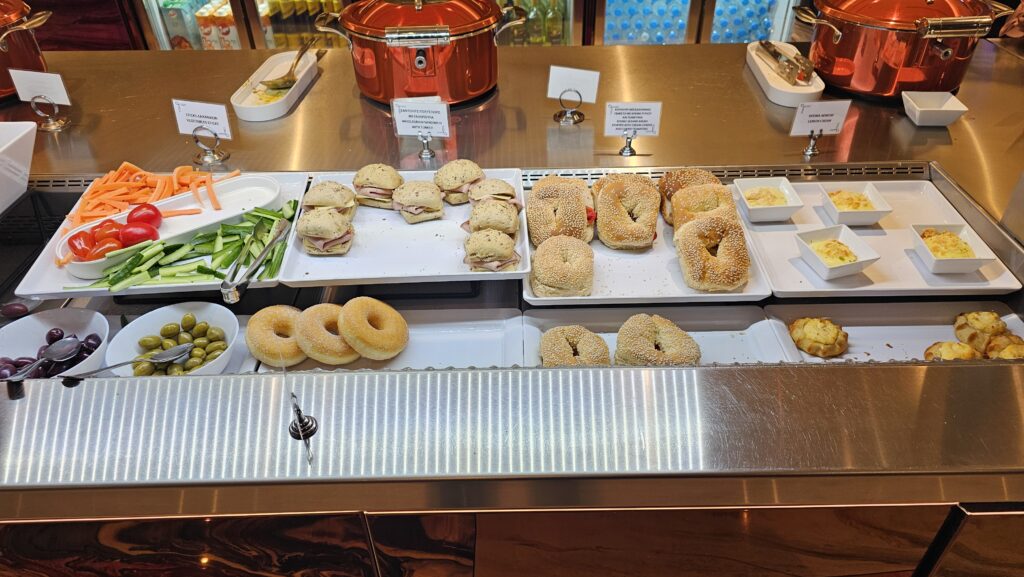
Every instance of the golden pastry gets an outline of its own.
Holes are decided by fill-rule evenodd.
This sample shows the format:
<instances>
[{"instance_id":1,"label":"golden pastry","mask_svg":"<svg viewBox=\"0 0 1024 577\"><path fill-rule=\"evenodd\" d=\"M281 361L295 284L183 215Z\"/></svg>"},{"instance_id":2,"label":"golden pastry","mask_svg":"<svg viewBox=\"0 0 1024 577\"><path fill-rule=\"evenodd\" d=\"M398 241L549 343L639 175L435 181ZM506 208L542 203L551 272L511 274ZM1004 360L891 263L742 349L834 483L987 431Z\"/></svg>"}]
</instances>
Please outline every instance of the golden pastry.
<instances>
[{"instance_id":1,"label":"golden pastry","mask_svg":"<svg viewBox=\"0 0 1024 577\"><path fill-rule=\"evenodd\" d=\"M997 356L1002 350L1011 345L1024 345L1024 339L1012 333L1008 332L1003 334L992 336L989 340L984 352L987 358L997 358Z\"/></svg>"},{"instance_id":2,"label":"golden pastry","mask_svg":"<svg viewBox=\"0 0 1024 577\"><path fill-rule=\"evenodd\" d=\"M937 258L975 258L976 255L970 245L956 234L952 232L946 231L940 232L932 228L928 228L921 232L921 237L924 243L932 254Z\"/></svg>"},{"instance_id":3,"label":"golden pastry","mask_svg":"<svg viewBox=\"0 0 1024 577\"><path fill-rule=\"evenodd\" d=\"M820 318L801 318L792 322L789 326L790 335L797 347L801 350L811 355L823 358L835 357L844 353L848 347L848 335L841 327L828 319Z\"/></svg>"},{"instance_id":4,"label":"golden pastry","mask_svg":"<svg viewBox=\"0 0 1024 577\"><path fill-rule=\"evenodd\" d=\"M956 317L954 328L956 338L961 342L969 345L980 353L985 351L991 337L1003 334L1007 331L1007 326L998 314L990 311L976 311L974 312L962 313Z\"/></svg>"},{"instance_id":5,"label":"golden pastry","mask_svg":"<svg viewBox=\"0 0 1024 577\"><path fill-rule=\"evenodd\" d=\"M924 353L925 361L944 360L967 360L980 359L981 355L974 349L970 346L959 342L950 342L937 342L928 347Z\"/></svg>"},{"instance_id":6,"label":"golden pastry","mask_svg":"<svg viewBox=\"0 0 1024 577\"><path fill-rule=\"evenodd\" d=\"M1024 359L1024 344L1010 344L997 353L996 356L990 358L1009 360L1016 359Z\"/></svg>"}]
</instances>

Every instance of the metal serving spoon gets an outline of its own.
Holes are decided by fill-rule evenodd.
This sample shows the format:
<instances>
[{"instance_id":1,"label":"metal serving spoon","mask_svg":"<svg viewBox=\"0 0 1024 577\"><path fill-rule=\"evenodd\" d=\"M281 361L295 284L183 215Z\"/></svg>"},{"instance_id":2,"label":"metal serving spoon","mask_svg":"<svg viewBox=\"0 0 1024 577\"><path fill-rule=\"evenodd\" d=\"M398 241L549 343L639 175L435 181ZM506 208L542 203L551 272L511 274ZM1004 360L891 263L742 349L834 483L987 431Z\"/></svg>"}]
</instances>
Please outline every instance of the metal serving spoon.
<instances>
[{"instance_id":1,"label":"metal serving spoon","mask_svg":"<svg viewBox=\"0 0 1024 577\"><path fill-rule=\"evenodd\" d=\"M172 363L189 355L194 347L193 343L184 343L158 353L147 359L142 359L134 358L128 361L108 366L92 371L75 375L67 375L62 378L62 384L67 387L71 387L77 385L85 378L96 375L108 370L132 364L137 362L146 361L156 364Z\"/></svg>"},{"instance_id":2,"label":"metal serving spoon","mask_svg":"<svg viewBox=\"0 0 1024 577\"><path fill-rule=\"evenodd\" d=\"M68 361L76 356L82 347L82 342L76 337L71 336L61 339L48 346L42 353L37 360L26 366L7 379L8 382L19 382L24 380L28 375L45 361L60 362Z\"/></svg>"},{"instance_id":3,"label":"metal serving spoon","mask_svg":"<svg viewBox=\"0 0 1024 577\"><path fill-rule=\"evenodd\" d=\"M296 84L298 80L295 74L296 69L301 60L306 53L317 41L319 37L311 37L299 50L288 72L284 75L273 79L260 81L260 83L269 89L280 90L290 88Z\"/></svg>"}]
</instances>

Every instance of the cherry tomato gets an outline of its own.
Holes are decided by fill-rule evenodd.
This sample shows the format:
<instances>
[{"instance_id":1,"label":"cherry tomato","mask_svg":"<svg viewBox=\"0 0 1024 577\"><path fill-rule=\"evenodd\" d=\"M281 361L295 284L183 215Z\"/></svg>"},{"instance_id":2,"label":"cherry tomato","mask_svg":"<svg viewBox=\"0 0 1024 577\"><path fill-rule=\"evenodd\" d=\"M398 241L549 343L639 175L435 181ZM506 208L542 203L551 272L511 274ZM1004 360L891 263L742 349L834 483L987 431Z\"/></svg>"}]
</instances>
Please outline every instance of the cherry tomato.
<instances>
[{"instance_id":1,"label":"cherry tomato","mask_svg":"<svg viewBox=\"0 0 1024 577\"><path fill-rule=\"evenodd\" d=\"M119 232L123 225L111 219L107 219L102 221L97 225L91 229L91 233L95 242L98 243L102 240L109 238L119 239Z\"/></svg>"},{"instance_id":2,"label":"cherry tomato","mask_svg":"<svg viewBox=\"0 0 1024 577\"><path fill-rule=\"evenodd\" d=\"M593 208L587 207L586 206L587 222L592 223L596 221L597 213Z\"/></svg>"},{"instance_id":3,"label":"cherry tomato","mask_svg":"<svg viewBox=\"0 0 1024 577\"><path fill-rule=\"evenodd\" d=\"M145 203L139 205L130 212L127 218L127 223L132 223L141 222L149 224L155 228L159 228L162 222L162 214L159 209L151 204Z\"/></svg>"},{"instance_id":4,"label":"cherry tomato","mask_svg":"<svg viewBox=\"0 0 1024 577\"><path fill-rule=\"evenodd\" d=\"M83 230L71 236L67 242L72 253L79 259L85 259L96 243L91 233L87 230Z\"/></svg>"},{"instance_id":5,"label":"cherry tomato","mask_svg":"<svg viewBox=\"0 0 1024 577\"><path fill-rule=\"evenodd\" d=\"M104 240L98 241L88 254L84 260L89 261L97 260L103 258L107 253L124 248L121 242L115 238L105 238Z\"/></svg>"},{"instance_id":6,"label":"cherry tomato","mask_svg":"<svg viewBox=\"0 0 1024 577\"><path fill-rule=\"evenodd\" d=\"M129 247L148 240L159 240L159 233L156 228L149 224L141 222L125 224L120 231L119 239L124 247Z\"/></svg>"}]
</instances>

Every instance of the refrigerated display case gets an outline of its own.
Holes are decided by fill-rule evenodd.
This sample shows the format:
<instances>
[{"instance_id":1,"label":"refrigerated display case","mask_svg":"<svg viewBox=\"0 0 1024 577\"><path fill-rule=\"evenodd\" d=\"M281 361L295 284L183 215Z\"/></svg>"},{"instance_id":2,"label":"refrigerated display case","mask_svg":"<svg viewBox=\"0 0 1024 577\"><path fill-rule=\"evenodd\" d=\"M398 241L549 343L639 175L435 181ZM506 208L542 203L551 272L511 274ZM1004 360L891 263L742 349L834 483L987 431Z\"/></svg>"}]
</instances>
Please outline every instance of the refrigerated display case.
<instances>
[{"instance_id":1,"label":"refrigerated display case","mask_svg":"<svg viewBox=\"0 0 1024 577\"><path fill-rule=\"evenodd\" d=\"M745 43L760 40L780 40L788 38L793 21L791 8L798 0L674 0L596 0L596 22L594 32L594 44L617 45L673 44L692 43Z\"/></svg>"},{"instance_id":2,"label":"refrigerated display case","mask_svg":"<svg viewBox=\"0 0 1024 577\"><path fill-rule=\"evenodd\" d=\"M136 10L140 16L150 49L173 50L217 50L249 48L253 47L248 30L239 16L245 14L242 0L135 0Z\"/></svg>"},{"instance_id":3,"label":"refrigerated display case","mask_svg":"<svg viewBox=\"0 0 1024 577\"><path fill-rule=\"evenodd\" d=\"M499 45L506 46L538 45L551 46L583 45L585 23L583 18L585 2L578 0L517 0L513 3L524 10L526 14L526 22L523 26L512 27L509 31L498 38Z\"/></svg>"},{"instance_id":4,"label":"refrigerated display case","mask_svg":"<svg viewBox=\"0 0 1024 577\"><path fill-rule=\"evenodd\" d=\"M762 40L782 41L788 39L793 21L793 6L799 4L799 0L706 0L700 41L715 43L747 43Z\"/></svg>"}]
</instances>

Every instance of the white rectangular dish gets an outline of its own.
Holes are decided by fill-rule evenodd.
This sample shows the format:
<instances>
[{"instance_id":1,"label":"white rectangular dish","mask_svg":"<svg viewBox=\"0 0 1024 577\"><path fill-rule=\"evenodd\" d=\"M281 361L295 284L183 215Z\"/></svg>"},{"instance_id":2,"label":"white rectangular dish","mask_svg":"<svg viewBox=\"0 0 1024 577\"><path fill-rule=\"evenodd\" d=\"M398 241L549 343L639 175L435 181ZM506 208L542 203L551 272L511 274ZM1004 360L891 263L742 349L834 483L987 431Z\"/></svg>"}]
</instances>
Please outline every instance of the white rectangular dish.
<instances>
[{"instance_id":1,"label":"white rectangular dish","mask_svg":"<svg viewBox=\"0 0 1024 577\"><path fill-rule=\"evenodd\" d=\"M795 212L802 208L803 202L787 178L780 177L778 178L742 178L734 180L734 184L739 193L737 205L750 222L777 222L788 221ZM747 191L762 187L778 188L785 196L786 204L777 206L751 206L746 196Z\"/></svg>"},{"instance_id":2,"label":"white rectangular dish","mask_svg":"<svg viewBox=\"0 0 1024 577\"><path fill-rule=\"evenodd\" d=\"M105 288L65 288L86 285L90 283L74 277L66 268L57 268L54 257L59 243L63 242L63 235L59 232L48 241L42 252L18 286L15 292L18 296L35 299L104 296L110 296L110 292ZM140 285L131 287L118 294L131 295L209 291L219 291L220 281L204 283L149 285ZM308 173L249 173L271 177L279 182L281 189L279 202L300 198L305 191L308 180ZM270 279L262 281L253 281L250 288L261 288L277 286L279 279ZM282 269L287 266L290 254L286 251ZM70 228L69 222L65 220L61 228Z\"/></svg>"},{"instance_id":3,"label":"white rectangular dish","mask_svg":"<svg viewBox=\"0 0 1024 577\"><path fill-rule=\"evenodd\" d=\"M799 232L794 235L803 261L822 279L833 280L860 273L880 258L878 254L848 227L844 225L836 225L823 228ZM846 245L856 258L854 262L839 264L830 266L812 247L815 242L835 240Z\"/></svg>"},{"instance_id":4,"label":"white rectangular dish","mask_svg":"<svg viewBox=\"0 0 1024 577\"><path fill-rule=\"evenodd\" d=\"M687 307L610 308L538 309L527 311L523 316L524 358L525 366L540 366L540 339L544 332L557 326L580 325L600 335L609 346L610 354L614 360L617 333L623 322L637 313L656 314L674 322L693 337L701 347L700 365L747 363L775 363L787 360L781 344L760 307L752 306L694 306Z\"/></svg>"},{"instance_id":5,"label":"white rectangular dish","mask_svg":"<svg viewBox=\"0 0 1024 577\"><path fill-rule=\"evenodd\" d=\"M264 101L261 96L263 89L260 81L278 78L287 73L298 51L288 51L270 56L239 88L230 98L233 109L240 120L255 122L272 120L287 114L304 94L306 89L318 74L317 61L314 52L307 52L300 61L295 72L298 81L279 99L269 102Z\"/></svg>"},{"instance_id":6,"label":"white rectangular dish","mask_svg":"<svg viewBox=\"0 0 1024 577\"><path fill-rule=\"evenodd\" d=\"M743 287L731 292L704 292L693 289L686 285L673 242L673 228L659 218L658 234L651 249L640 251L618 250L610 249L597 239L589 243L594 252L594 284L591 296L539 297L534 294L528 278L523 281L523 299L534 306L632 304L718 302L756 302L766 298L772 294L765 274L752 247L748 232L747 244L751 259L749 280Z\"/></svg>"},{"instance_id":7,"label":"white rectangular dish","mask_svg":"<svg viewBox=\"0 0 1024 577\"><path fill-rule=\"evenodd\" d=\"M23 197L27 190L27 183L30 172L34 149L35 138L37 127L36 122L0 122L0 215Z\"/></svg>"},{"instance_id":8,"label":"white rectangular dish","mask_svg":"<svg viewBox=\"0 0 1024 577\"><path fill-rule=\"evenodd\" d=\"M918 257L932 273L941 274L971 273L997 259L994 254L974 231L966 225L952 224L923 225L912 225L914 233L914 247ZM967 243L975 254L975 258L940 258L935 256L925 243L922 234L929 229L934 229L940 232L951 232Z\"/></svg>"},{"instance_id":9,"label":"white rectangular dish","mask_svg":"<svg viewBox=\"0 0 1024 577\"><path fill-rule=\"evenodd\" d=\"M430 309L426 310L400 310L409 325L409 343L406 349L395 358L384 361L361 359L347 365L335 367L308 360L286 370L291 371L320 369L333 370L388 369L392 370L437 368L504 368L523 365L523 332L521 312L517 309ZM243 363L243 370L253 370L256 361L250 356L251 361ZM260 366L260 372L281 372L277 367Z\"/></svg>"},{"instance_id":10,"label":"white rectangular dish","mask_svg":"<svg viewBox=\"0 0 1024 577\"><path fill-rule=\"evenodd\" d=\"M871 226L876 224L883 218L892 212L892 208L871 182L861 182L859 183L847 183L844 188L850 192L860 193L868 199L875 208L871 210L840 210L832 200L830 193L840 191L839 187L831 183L822 183L822 204L826 213L833 223L851 226Z\"/></svg>"},{"instance_id":11,"label":"white rectangular dish","mask_svg":"<svg viewBox=\"0 0 1024 577\"><path fill-rule=\"evenodd\" d=\"M1018 335L1024 335L1024 322L1003 303L995 302L920 302L892 304L881 303L851 304L772 305L765 307L772 328L784 348L787 361L810 363L837 362L877 362L923 360L925 348L939 341L957 341L953 327L956 316L961 313L975 311L993 311L1001 315L1009 330ZM789 336L788 323L803 317L817 317L828 318L842 327L848 334L849 348L845 354L830 359L823 359L800 351Z\"/></svg>"},{"instance_id":12,"label":"white rectangular dish","mask_svg":"<svg viewBox=\"0 0 1024 577\"><path fill-rule=\"evenodd\" d=\"M812 297L874 297L950 295L1005 294L1021 289L1021 284L998 259L971 273L961 274L932 274L914 251L913 224L967 224L930 181L878 181L873 184L894 210L874 226L854 229L855 233L880 255L880 259L862 273L833 280L824 280L808 267L801 258L794 236L798 232L817 229L831 224L822 205L821 186L817 184L794 184L806 206L794 214L790 223L776 224L747 224L754 250L764 269L774 295L783 298ZM829 186L840 186L844 183L829 183Z\"/></svg>"},{"instance_id":13,"label":"white rectangular dish","mask_svg":"<svg viewBox=\"0 0 1024 577\"><path fill-rule=\"evenodd\" d=\"M525 210L520 213L520 229L516 242L516 251L522 259L517 270L504 272L472 272L465 262L464 242L469 235L460 226L469 219L471 207L469 203L453 207L445 203L443 219L409 225L397 211L359 205L352 222L355 234L350 251L342 256L312 256L305 253L294 226L288 240L288 255L281 273L281 283L294 287L493 280L521 279L528 275L530 268L530 250L526 230ZM515 187L519 200L523 199L522 174L519 169L484 170L486 177L504 180ZM313 184L325 181L335 181L351 188L354 172L314 174ZM406 181L433 181L434 172L429 171L400 171Z\"/></svg>"}]
</instances>

